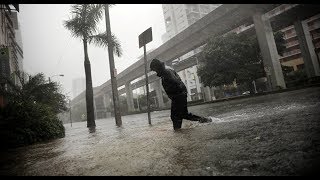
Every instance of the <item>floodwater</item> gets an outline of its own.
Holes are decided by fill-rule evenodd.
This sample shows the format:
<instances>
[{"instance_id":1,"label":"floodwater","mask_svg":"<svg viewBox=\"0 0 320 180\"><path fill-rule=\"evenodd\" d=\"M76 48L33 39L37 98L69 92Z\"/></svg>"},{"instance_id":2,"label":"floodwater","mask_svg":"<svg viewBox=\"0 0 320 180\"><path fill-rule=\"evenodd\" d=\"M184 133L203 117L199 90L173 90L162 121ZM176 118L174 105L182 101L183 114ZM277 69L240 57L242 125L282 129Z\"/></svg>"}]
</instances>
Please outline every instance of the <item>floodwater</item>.
<instances>
[{"instance_id":1,"label":"floodwater","mask_svg":"<svg viewBox=\"0 0 320 180\"><path fill-rule=\"evenodd\" d=\"M289 138L280 142L296 143L297 137L306 138L305 131L309 133L316 132L319 126L320 92L320 87L313 87L294 91L235 100L189 107L189 111L195 114L213 117L213 123L201 123L184 120L181 131L174 132L171 123L169 110L152 112L151 118L152 125L148 124L147 113L126 116L122 117L122 127L116 127L114 118L96 120L96 131L90 133L84 121L70 124L65 124L66 136L60 139L11 150L1 160L0 174L5 175L210 175L257 175L294 174L295 170L291 170L306 162L303 158L307 155L318 157L320 144L318 139L314 140L318 144L310 144L313 148L301 155L302 150L297 149L298 145L291 148L300 153L296 155L300 160L288 167L287 162L278 163L281 171L272 170L273 162L277 162L280 154L273 155L271 151L278 152L278 149L286 149L287 145L278 146L270 149L275 142L279 140L284 132L291 133ZM292 127L292 131L299 132L299 136L286 131L282 131L283 126ZM275 159L262 158L266 153ZM257 140L262 139L259 146L255 144ZM265 148L258 151L254 146ZM293 122L309 124L294 125ZM250 160L250 155L257 158ZM309 121L297 120L305 118ZM287 133L282 136L287 138Z\"/></svg>"}]
</instances>

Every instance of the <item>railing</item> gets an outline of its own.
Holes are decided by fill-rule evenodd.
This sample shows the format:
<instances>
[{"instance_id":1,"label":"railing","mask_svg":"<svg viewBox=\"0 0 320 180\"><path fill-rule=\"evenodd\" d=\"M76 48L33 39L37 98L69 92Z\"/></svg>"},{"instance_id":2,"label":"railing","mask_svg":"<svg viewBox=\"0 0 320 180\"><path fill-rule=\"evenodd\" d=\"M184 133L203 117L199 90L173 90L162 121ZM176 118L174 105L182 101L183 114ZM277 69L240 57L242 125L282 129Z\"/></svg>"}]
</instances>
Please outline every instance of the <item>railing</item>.
<instances>
[{"instance_id":1,"label":"railing","mask_svg":"<svg viewBox=\"0 0 320 180\"><path fill-rule=\"evenodd\" d=\"M289 48L295 46L299 44L299 42L300 41L296 40L288 43L286 43L286 48Z\"/></svg>"},{"instance_id":2,"label":"railing","mask_svg":"<svg viewBox=\"0 0 320 180\"><path fill-rule=\"evenodd\" d=\"M314 29L319 29L320 28L320 24L318 23L316 24L312 24L314 25L309 26L309 31L316 30Z\"/></svg>"},{"instance_id":3,"label":"railing","mask_svg":"<svg viewBox=\"0 0 320 180\"><path fill-rule=\"evenodd\" d=\"M299 49L294 49L296 50L291 50L293 51L283 53L283 56L280 56L280 60L281 59L291 56L298 54L302 53L301 52L301 50Z\"/></svg>"},{"instance_id":4,"label":"railing","mask_svg":"<svg viewBox=\"0 0 320 180\"><path fill-rule=\"evenodd\" d=\"M292 32L294 33L291 33L287 35L284 36L285 41L286 40L297 36L296 32Z\"/></svg>"}]
</instances>

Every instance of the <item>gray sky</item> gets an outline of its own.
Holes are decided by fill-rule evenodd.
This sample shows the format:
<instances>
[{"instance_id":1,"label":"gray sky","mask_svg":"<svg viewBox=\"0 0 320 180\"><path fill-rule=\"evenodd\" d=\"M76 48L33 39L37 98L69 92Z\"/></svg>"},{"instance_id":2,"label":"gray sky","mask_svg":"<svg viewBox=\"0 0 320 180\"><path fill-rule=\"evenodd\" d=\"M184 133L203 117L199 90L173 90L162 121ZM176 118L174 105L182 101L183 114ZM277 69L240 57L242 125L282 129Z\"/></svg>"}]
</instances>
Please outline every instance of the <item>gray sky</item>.
<instances>
[{"instance_id":1,"label":"gray sky","mask_svg":"<svg viewBox=\"0 0 320 180\"><path fill-rule=\"evenodd\" d=\"M72 79L80 77L85 77L83 61L84 61L83 46L81 39L76 39L72 37L70 32L63 27L63 20L67 20L71 17L70 10L71 4L22 4L20 7L19 20L21 29L24 55L23 63L25 71L31 74L42 72L48 77L58 74L64 74L64 77L52 77L52 80L60 82L63 87L63 93L69 93L68 95L72 96ZM143 48L139 49L138 44L138 35L151 26L154 40L147 45L147 50L158 47L162 44L161 37L165 30L162 8L161 4L118 4L110 9L111 30L117 37L120 41L123 51L123 55L119 58L115 56L115 65L119 73L132 64L137 61L138 56L143 55ZM107 49L97 47L90 45L88 50L92 73L93 87L98 86L110 79L110 74ZM103 18L100 23L99 28L101 32L105 31L105 19Z\"/></svg>"}]
</instances>

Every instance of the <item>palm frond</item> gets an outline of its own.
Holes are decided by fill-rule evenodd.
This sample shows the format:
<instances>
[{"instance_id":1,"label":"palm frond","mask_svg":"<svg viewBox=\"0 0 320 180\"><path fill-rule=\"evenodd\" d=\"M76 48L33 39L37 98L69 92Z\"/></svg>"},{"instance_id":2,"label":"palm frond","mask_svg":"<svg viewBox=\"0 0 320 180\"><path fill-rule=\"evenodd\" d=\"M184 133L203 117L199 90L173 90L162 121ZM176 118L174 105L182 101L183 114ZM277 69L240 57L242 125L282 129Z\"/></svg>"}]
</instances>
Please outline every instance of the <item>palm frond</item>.
<instances>
[{"instance_id":1,"label":"palm frond","mask_svg":"<svg viewBox=\"0 0 320 180\"><path fill-rule=\"evenodd\" d=\"M102 18L103 14L103 8L104 6L100 4L94 4L89 6L88 7L88 11L86 15L86 20L89 26L90 25L92 27L96 27L98 23Z\"/></svg>"},{"instance_id":2,"label":"palm frond","mask_svg":"<svg viewBox=\"0 0 320 180\"><path fill-rule=\"evenodd\" d=\"M122 49L120 44L119 41L113 33L111 36L111 40L110 44L108 41L107 34L105 31L104 33L100 33L96 35L90 36L89 37L88 42L96 45L101 47L105 47L111 44L113 47L114 52L119 58L122 54Z\"/></svg>"},{"instance_id":3,"label":"palm frond","mask_svg":"<svg viewBox=\"0 0 320 180\"><path fill-rule=\"evenodd\" d=\"M81 37L79 38L83 38L87 35L86 34L83 28L83 25L82 25L80 16L77 16L72 19L64 21L64 27L69 30L71 31L72 36L77 38Z\"/></svg>"},{"instance_id":4,"label":"palm frond","mask_svg":"<svg viewBox=\"0 0 320 180\"><path fill-rule=\"evenodd\" d=\"M71 19L64 21L64 27L71 31L73 37L80 37L84 39L92 35L97 33L97 27L98 23L101 19L103 14L103 6L100 4L75 4L77 5L72 5L71 10L71 12L73 16Z\"/></svg>"}]
</instances>

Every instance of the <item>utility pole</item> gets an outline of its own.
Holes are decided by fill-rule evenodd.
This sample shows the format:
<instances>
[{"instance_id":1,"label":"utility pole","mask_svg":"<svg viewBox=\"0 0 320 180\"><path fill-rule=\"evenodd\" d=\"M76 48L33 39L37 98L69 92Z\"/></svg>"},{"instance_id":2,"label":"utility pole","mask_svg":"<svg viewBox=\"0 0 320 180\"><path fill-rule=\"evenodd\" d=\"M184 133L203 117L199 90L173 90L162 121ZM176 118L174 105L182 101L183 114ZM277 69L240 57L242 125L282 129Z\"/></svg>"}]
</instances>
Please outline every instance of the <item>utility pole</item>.
<instances>
[{"instance_id":1,"label":"utility pole","mask_svg":"<svg viewBox=\"0 0 320 180\"><path fill-rule=\"evenodd\" d=\"M114 108L114 112L116 124L118 127L122 126L121 114L120 113L119 99L117 85L116 77L116 73L114 61L113 50L113 45L112 43L108 43L108 48L109 62L111 78L112 90L113 100ZM107 4L105 4L105 12L106 26L106 30L107 34L108 42L112 42L111 35L111 31L109 13L109 5Z\"/></svg>"}]
</instances>

